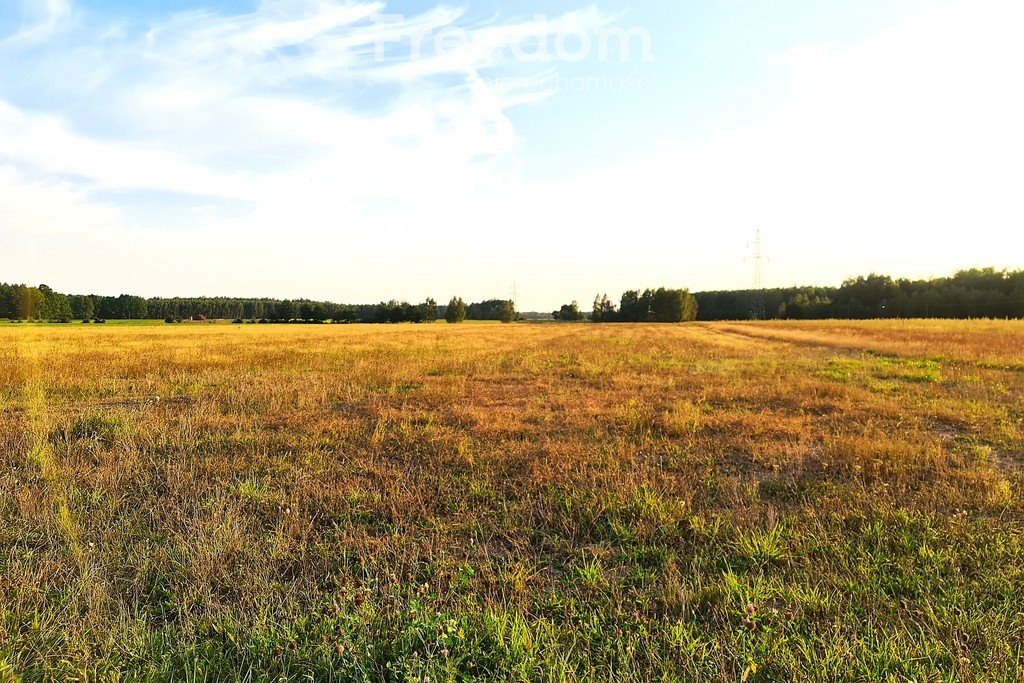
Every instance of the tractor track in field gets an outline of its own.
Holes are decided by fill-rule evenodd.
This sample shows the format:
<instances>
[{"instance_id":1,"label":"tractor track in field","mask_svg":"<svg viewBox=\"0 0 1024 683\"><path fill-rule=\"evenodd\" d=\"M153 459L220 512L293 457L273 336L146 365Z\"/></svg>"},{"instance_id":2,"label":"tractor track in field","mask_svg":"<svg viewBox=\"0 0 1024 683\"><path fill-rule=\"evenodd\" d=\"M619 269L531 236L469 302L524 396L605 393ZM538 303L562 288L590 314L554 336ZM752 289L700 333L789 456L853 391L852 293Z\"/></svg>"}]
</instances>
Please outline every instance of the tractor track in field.
<instances>
[{"instance_id":1,"label":"tractor track in field","mask_svg":"<svg viewBox=\"0 0 1024 683\"><path fill-rule=\"evenodd\" d=\"M747 343L756 342L772 343L781 345L814 349L843 355L872 354L891 358L912 359L920 356L896 353L889 349L884 349L877 346L857 344L849 342L829 343L825 340L796 338L774 334L770 331L755 330L737 325L705 324L703 326L713 337L734 340L742 340ZM1024 451L1010 451L996 449L993 454L993 463L996 468L1007 474L1024 477ZM942 359L944 365L973 367L1010 372L1018 370L1016 366L1006 367L999 366L993 367L991 363L958 359Z\"/></svg>"},{"instance_id":2,"label":"tractor track in field","mask_svg":"<svg viewBox=\"0 0 1024 683\"><path fill-rule=\"evenodd\" d=\"M912 360L933 357L934 354L920 353L907 353L863 338L852 338L848 340L836 339L807 338L789 335L762 328L752 328L741 324L717 323L702 323L703 328L715 335L728 338L767 342L805 348L811 348L845 354L869 354L896 359ZM939 355L941 362L946 365L968 367L1006 372L1024 372L1024 363L1003 362Z\"/></svg>"},{"instance_id":3,"label":"tractor track in field","mask_svg":"<svg viewBox=\"0 0 1024 683\"><path fill-rule=\"evenodd\" d=\"M766 333L756 332L735 325L704 324L703 328L717 337L747 342L762 342L816 349L846 354L863 353L869 352L880 353L872 349L848 344L836 344L815 340L791 338Z\"/></svg>"}]
</instances>

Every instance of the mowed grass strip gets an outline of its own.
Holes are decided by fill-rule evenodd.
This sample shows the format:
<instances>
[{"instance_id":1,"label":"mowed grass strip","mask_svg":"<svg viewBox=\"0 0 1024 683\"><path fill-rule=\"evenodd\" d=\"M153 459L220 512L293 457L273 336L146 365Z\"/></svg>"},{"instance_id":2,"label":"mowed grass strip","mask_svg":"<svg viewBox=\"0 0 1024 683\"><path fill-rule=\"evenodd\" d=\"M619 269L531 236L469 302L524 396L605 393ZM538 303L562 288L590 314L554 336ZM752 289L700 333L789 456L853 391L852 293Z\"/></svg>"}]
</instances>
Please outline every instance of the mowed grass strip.
<instances>
[{"instance_id":1,"label":"mowed grass strip","mask_svg":"<svg viewBox=\"0 0 1024 683\"><path fill-rule=\"evenodd\" d=\"M0 334L0 680L666 680L699 681L1021 680L1024 675L1024 373L1020 372L1020 322L878 322L750 325L172 326L7 326Z\"/></svg>"}]
</instances>

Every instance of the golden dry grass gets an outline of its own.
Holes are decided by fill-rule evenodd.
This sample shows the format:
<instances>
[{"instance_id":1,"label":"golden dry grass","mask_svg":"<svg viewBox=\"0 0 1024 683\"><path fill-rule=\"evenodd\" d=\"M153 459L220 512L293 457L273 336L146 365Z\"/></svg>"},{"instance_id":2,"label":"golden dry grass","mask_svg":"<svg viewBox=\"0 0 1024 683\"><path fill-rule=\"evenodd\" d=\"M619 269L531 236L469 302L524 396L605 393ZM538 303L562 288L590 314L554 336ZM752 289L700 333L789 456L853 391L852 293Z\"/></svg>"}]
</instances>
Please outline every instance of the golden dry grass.
<instances>
[{"instance_id":1,"label":"golden dry grass","mask_svg":"<svg viewBox=\"0 0 1024 683\"><path fill-rule=\"evenodd\" d=\"M1024 658L1024 519L1021 493L1024 469L1024 325L1016 322L873 322L700 325L576 325L0 327L0 679L313 679L704 680L1020 680Z\"/></svg>"}]
</instances>

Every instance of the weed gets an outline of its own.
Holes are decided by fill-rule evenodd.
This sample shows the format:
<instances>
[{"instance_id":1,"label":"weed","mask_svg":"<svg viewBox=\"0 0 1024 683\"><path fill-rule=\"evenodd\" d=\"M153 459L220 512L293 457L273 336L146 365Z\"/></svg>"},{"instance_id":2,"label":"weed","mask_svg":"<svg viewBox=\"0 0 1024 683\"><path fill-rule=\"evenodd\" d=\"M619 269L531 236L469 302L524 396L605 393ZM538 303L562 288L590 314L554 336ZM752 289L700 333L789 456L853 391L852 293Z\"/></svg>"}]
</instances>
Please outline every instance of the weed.
<instances>
[{"instance_id":1,"label":"weed","mask_svg":"<svg viewBox=\"0 0 1024 683\"><path fill-rule=\"evenodd\" d=\"M0 326L0 619L0 680L165 680L541 681L1020 680L1024 558L1020 351L1024 338L1020 323L988 321L827 321L712 325L216 326Z\"/></svg>"}]
</instances>

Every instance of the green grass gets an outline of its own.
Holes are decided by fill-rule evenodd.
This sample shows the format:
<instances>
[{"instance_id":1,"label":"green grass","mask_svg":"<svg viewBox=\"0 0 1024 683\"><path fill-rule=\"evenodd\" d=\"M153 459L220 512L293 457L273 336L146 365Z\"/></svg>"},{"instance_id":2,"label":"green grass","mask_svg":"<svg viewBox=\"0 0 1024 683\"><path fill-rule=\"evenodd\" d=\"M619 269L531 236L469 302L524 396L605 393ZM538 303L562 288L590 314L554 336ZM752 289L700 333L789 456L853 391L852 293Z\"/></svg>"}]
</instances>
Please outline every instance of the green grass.
<instances>
[{"instance_id":1,"label":"green grass","mask_svg":"<svg viewBox=\"0 0 1024 683\"><path fill-rule=\"evenodd\" d=\"M0 333L0 493L0 681L461 681L1020 681L1024 675L1024 431L1021 424L1024 374L987 364L1018 327L979 331L949 323L956 348L907 357L847 346L851 336L817 332L813 346L728 333L700 326L124 326L121 330L11 325ZM889 343L883 324L863 323L852 331Z\"/></svg>"},{"instance_id":2,"label":"green grass","mask_svg":"<svg viewBox=\"0 0 1024 683\"><path fill-rule=\"evenodd\" d=\"M0 326L8 326L15 327L19 326L46 327L71 327L75 326L90 327L95 326L101 328L107 326L123 327L121 326L134 327L163 326L167 324L162 320L108 320L103 323L89 322L91 323L84 323L80 320L72 320L66 323L43 321L16 321L0 319Z\"/></svg>"}]
</instances>

